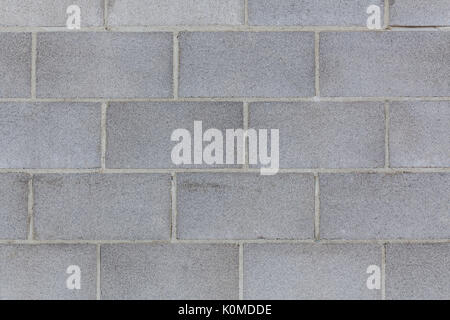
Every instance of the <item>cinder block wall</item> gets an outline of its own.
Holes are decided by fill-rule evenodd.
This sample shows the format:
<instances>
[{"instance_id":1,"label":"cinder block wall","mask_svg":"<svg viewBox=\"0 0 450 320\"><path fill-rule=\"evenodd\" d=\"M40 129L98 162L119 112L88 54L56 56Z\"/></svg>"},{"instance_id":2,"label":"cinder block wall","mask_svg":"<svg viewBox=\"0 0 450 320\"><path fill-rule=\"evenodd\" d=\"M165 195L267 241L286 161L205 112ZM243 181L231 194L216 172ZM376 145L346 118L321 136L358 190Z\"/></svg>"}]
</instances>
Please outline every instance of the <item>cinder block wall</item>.
<instances>
[{"instance_id":1,"label":"cinder block wall","mask_svg":"<svg viewBox=\"0 0 450 320\"><path fill-rule=\"evenodd\" d=\"M0 0L0 299L385 299L450 299L450 1L394 0L56 0ZM280 132L280 172L274 176L262 176L250 165L177 167L170 160L172 130L192 127L194 120L202 120L205 128L278 128ZM70 31L65 28L66 8L73 3L81 7L82 30ZM379 5L383 14L383 30L367 30L367 6ZM78 265L81 270L81 290L66 289L67 266ZM366 283L369 265L380 266L381 289L368 290Z\"/></svg>"}]
</instances>

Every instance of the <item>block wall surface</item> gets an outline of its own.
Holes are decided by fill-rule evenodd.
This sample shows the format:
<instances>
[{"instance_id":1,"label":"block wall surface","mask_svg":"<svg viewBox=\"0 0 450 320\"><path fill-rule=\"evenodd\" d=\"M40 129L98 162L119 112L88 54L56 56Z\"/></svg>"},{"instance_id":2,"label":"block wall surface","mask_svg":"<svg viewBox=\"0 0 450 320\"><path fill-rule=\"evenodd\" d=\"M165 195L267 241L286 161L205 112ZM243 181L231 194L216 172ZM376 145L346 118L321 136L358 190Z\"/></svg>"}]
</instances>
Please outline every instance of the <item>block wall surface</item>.
<instances>
[{"instance_id":1,"label":"block wall surface","mask_svg":"<svg viewBox=\"0 0 450 320\"><path fill-rule=\"evenodd\" d=\"M450 299L450 1L390 0L91 0L0 0L0 299ZM172 132L180 127L193 131L194 121L202 121L203 129L279 129L279 173L266 177L247 157L240 163L176 165L171 159ZM81 30L66 29L67 7L74 4L81 8ZM81 289L67 289L67 268L73 264L81 269ZM381 29L372 31L366 24L370 4L380 7ZM380 269L380 287L367 287L370 266Z\"/></svg>"}]
</instances>

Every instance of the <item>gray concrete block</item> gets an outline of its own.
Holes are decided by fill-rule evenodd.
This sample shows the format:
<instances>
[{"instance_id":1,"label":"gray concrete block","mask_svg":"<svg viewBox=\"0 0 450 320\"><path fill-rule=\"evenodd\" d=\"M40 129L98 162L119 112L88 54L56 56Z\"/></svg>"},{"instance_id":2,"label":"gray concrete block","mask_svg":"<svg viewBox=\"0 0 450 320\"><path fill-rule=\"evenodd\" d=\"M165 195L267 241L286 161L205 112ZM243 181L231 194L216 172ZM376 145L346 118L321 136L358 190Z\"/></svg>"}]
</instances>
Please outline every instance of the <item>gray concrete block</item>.
<instances>
[{"instance_id":1,"label":"gray concrete block","mask_svg":"<svg viewBox=\"0 0 450 320\"><path fill-rule=\"evenodd\" d=\"M193 159L191 154L191 165L175 165L171 158L172 149L180 142L170 140L175 129L187 129L191 134L191 145L193 149L194 121L202 121L203 132L211 128L219 129L223 133L225 142L226 129L234 129L243 128L243 103L217 102L187 102L121 103L117 102L109 105L107 113L107 141L106 164L107 168L189 168L236 167L240 165L225 165L225 158L226 150L224 146L224 165L209 165L205 164L199 165L193 164ZM210 142L204 142L203 147L207 146Z\"/></svg>"},{"instance_id":2,"label":"gray concrete block","mask_svg":"<svg viewBox=\"0 0 450 320\"><path fill-rule=\"evenodd\" d=\"M415 174L324 174L319 176L320 186L320 230L321 238L330 239L446 239L450 236L449 204L450 200L450 180L448 174L433 173Z\"/></svg>"},{"instance_id":3,"label":"gray concrete block","mask_svg":"<svg viewBox=\"0 0 450 320\"><path fill-rule=\"evenodd\" d=\"M390 109L390 162L392 167L450 167L450 102L444 101L423 102L415 101L408 102L392 102Z\"/></svg>"},{"instance_id":4,"label":"gray concrete block","mask_svg":"<svg viewBox=\"0 0 450 320\"><path fill-rule=\"evenodd\" d=\"M314 179L312 175L285 174L279 174L272 176L261 176L257 174L225 174L215 173L205 174L196 173L192 174L178 174L177 179L177 226L178 236L183 239L301 239L314 238Z\"/></svg>"},{"instance_id":5,"label":"gray concrete block","mask_svg":"<svg viewBox=\"0 0 450 320\"><path fill-rule=\"evenodd\" d=\"M349 168L382 167L384 163L385 135L384 130L385 124L384 107L382 103L370 102L340 103L279 103L251 103L249 109L250 128L260 129L269 128L278 128L280 137L280 168Z\"/></svg>"},{"instance_id":6,"label":"gray concrete block","mask_svg":"<svg viewBox=\"0 0 450 320\"><path fill-rule=\"evenodd\" d=\"M415 32L398 31L400 32L325 32L320 34L320 88L322 96L380 96L384 97L397 96L450 96L450 90L450 61L448 57L450 53L450 33L429 31Z\"/></svg>"},{"instance_id":7,"label":"gray concrete block","mask_svg":"<svg viewBox=\"0 0 450 320\"><path fill-rule=\"evenodd\" d=\"M314 96L314 34L302 32L199 32L191 33L180 33L180 82L179 95L185 97L279 97L302 96Z\"/></svg>"},{"instance_id":8,"label":"gray concrete block","mask_svg":"<svg viewBox=\"0 0 450 320\"><path fill-rule=\"evenodd\" d=\"M371 275L366 273L368 266L375 265L381 268L381 247L377 245L349 244L245 244L244 248L244 299L303 299L307 300L318 299L360 299L365 300L381 298L381 290L367 288L367 278Z\"/></svg>"},{"instance_id":9,"label":"gray concrete block","mask_svg":"<svg viewBox=\"0 0 450 320\"><path fill-rule=\"evenodd\" d=\"M237 299L239 290L239 261L238 255L239 250L236 245L197 244L167 244L141 245L105 245L101 247L101 258L102 264L101 269L102 299L202 299Z\"/></svg>"},{"instance_id":10,"label":"gray concrete block","mask_svg":"<svg viewBox=\"0 0 450 320\"><path fill-rule=\"evenodd\" d=\"M42 0L38 1L32 0L0 0L0 6L2 10L0 13L0 26L15 27L65 27L68 16L70 16L65 12L70 5L78 5L81 10L81 27L103 26L103 0Z\"/></svg>"},{"instance_id":11,"label":"gray concrete block","mask_svg":"<svg viewBox=\"0 0 450 320\"><path fill-rule=\"evenodd\" d=\"M159 33L81 32L75 33L55 32L53 33L39 33L37 39L37 96L43 98L53 97L76 98L104 97L116 98L172 97L172 35L168 33Z\"/></svg>"},{"instance_id":12,"label":"gray concrete block","mask_svg":"<svg viewBox=\"0 0 450 320\"><path fill-rule=\"evenodd\" d=\"M383 18L384 4L384 0L364 0L360 1L348 0L249 0L248 3L249 24L254 25L281 25L322 26L366 26L368 15L366 12L369 5L379 5Z\"/></svg>"},{"instance_id":13,"label":"gray concrete block","mask_svg":"<svg viewBox=\"0 0 450 320\"><path fill-rule=\"evenodd\" d=\"M24 174L0 174L0 239L26 239L28 232L28 223L27 219L28 213L28 207L27 203L28 195L28 182L31 176Z\"/></svg>"},{"instance_id":14,"label":"gray concrete block","mask_svg":"<svg viewBox=\"0 0 450 320\"><path fill-rule=\"evenodd\" d=\"M450 26L450 1L446 0L435 0L431 1L415 0L390 0L390 25L395 26Z\"/></svg>"},{"instance_id":15,"label":"gray concrete block","mask_svg":"<svg viewBox=\"0 0 450 320\"><path fill-rule=\"evenodd\" d=\"M386 251L386 298L392 300L450 300L450 275L449 271L450 259L450 244L446 243L437 243L433 244L388 244Z\"/></svg>"},{"instance_id":16,"label":"gray concrete block","mask_svg":"<svg viewBox=\"0 0 450 320\"><path fill-rule=\"evenodd\" d=\"M0 98L29 98L31 95L31 34L27 33L0 33L0 72L1 76L0 83Z\"/></svg>"},{"instance_id":17,"label":"gray concrete block","mask_svg":"<svg viewBox=\"0 0 450 320\"><path fill-rule=\"evenodd\" d=\"M0 245L0 300L83 300L96 298L96 247L92 245ZM81 273L81 289L68 289L66 283L71 274L66 273L68 267L74 265L79 266Z\"/></svg>"},{"instance_id":18,"label":"gray concrete block","mask_svg":"<svg viewBox=\"0 0 450 320\"><path fill-rule=\"evenodd\" d=\"M100 135L101 109L100 104L88 103L33 103L8 102L0 104L0 112L1 116L0 125L0 168L92 168L100 166Z\"/></svg>"},{"instance_id":19,"label":"gray concrete block","mask_svg":"<svg viewBox=\"0 0 450 320\"><path fill-rule=\"evenodd\" d=\"M115 26L135 26L158 25L234 25L243 24L244 20L244 1L240 0L210 0L206 1L188 0L173 0L169 1L151 0L116 0L108 2L108 25Z\"/></svg>"},{"instance_id":20,"label":"gray concrete block","mask_svg":"<svg viewBox=\"0 0 450 320\"><path fill-rule=\"evenodd\" d=\"M170 189L171 188L170 175L156 174L88 174L50 175L35 175L34 182L34 215L35 237L40 240L123 240L170 239L171 212Z\"/></svg>"}]
</instances>

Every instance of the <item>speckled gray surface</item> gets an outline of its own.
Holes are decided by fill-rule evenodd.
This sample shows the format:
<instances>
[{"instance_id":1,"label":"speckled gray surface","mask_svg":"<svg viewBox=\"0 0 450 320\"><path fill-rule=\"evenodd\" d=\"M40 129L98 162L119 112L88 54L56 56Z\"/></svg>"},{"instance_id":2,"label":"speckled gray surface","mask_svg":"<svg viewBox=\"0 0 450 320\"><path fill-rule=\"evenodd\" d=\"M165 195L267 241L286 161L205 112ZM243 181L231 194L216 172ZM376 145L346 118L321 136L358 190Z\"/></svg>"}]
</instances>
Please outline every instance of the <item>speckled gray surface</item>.
<instances>
[{"instance_id":1,"label":"speckled gray surface","mask_svg":"<svg viewBox=\"0 0 450 320\"><path fill-rule=\"evenodd\" d=\"M30 176L26 174L17 174L12 173L8 174L0 174L0 239L26 239L28 235L28 181L30 180Z\"/></svg>"},{"instance_id":2,"label":"speckled gray surface","mask_svg":"<svg viewBox=\"0 0 450 320\"><path fill-rule=\"evenodd\" d=\"M440 244L389 244L386 249L386 295L387 299L400 299L407 300L411 299L420 300L446 300L450 299L450 275L449 271L450 259L450 244L446 243Z\"/></svg>"},{"instance_id":3,"label":"speckled gray surface","mask_svg":"<svg viewBox=\"0 0 450 320\"><path fill-rule=\"evenodd\" d=\"M66 13L67 7L74 4L78 5L82 12L82 22L84 26L101 26L103 23L103 17L104 11L103 0L38 0L0 0L0 26L17 27L27 26L32 27L65 27L67 18Z\"/></svg>"},{"instance_id":4,"label":"speckled gray surface","mask_svg":"<svg viewBox=\"0 0 450 320\"><path fill-rule=\"evenodd\" d=\"M450 2L447 0L435 0L431 1L413 0L389 0L390 4L390 24L394 26L450 26Z\"/></svg>"},{"instance_id":5,"label":"speckled gray surface","mask_svg":"<svg viewBox=\"0 0 450 320\"><path fill-rule=\"evenodd\" d=\"M447 57L450 50L450 33L444 32L416 31L418 32L402 31L398 32L325 32L320 35L320 75L321 95L329 97L368 97L379 96L383 97L402 96L414 97L429 96L450 96L450 61Z\"/></svg>"},{"instance_id":6,"label":"speckled gray surface","mask_svg":"<svg viewBox=\"0 0 450 320\"><path fill-rule=\"evenodd\" d=\"M104 245L101 250L102 266L102 298L107 300L112 299L229 299L237 299L239 294L238 285L239 278L238 263L238 246L232 245L197 244L198 245L180 244L171 245L165 244L157 245Z\"/></svg>"},{"instance_id":7,"label":"speckled gray surface","mask_svg":"<svg viewBox=\"0 0 450 320\"><path fill-rule=\"evenodd\" d=\"M248 6L249 24L260 26L270 25L283 26L366 26L367 16L366 11L369 6L376 5L380 7L382 13L384 9L384 0L360 0L356 1L352 0L248 0Z\"/></svg>"},{"instance_id":8,"label":"speckled gray surface","mask_svg":"<svg viewBox=\"0 0 450 320\"><path fill-rule=\"evenodd\" d=\"M177 178L177 185L178 236L183 239L312 239L314 235L314 179L312 175L285 174L280 173L270 177L257 174L222 174L218 173L202 174L179 174Z\"/></svg>"},{"instance_id":9,"label":"speckled gray surface","mask_svg":"<svg viewBox=\"0 0 450 320\"><path fill-rule=\"evenodd\" d=\"M371 102L337 103L324 102L320 103L251 103L249 114L249 126L256 129L271 128L280 128L280 168L360 168L383 167L385 159L385 137L384 128L385 124L384 107L382 103Z\"/></svg>"},{"instance_id":10,"label":"speckled gray surface","mask_svg":"<svg viewBox=\"0 0 450 320\"><path fill-rule=\"evenodd\" d=\"M111 175L87 174L52 174L34 176L34 209L35 235L36 239L65 240L135 240L154 239L159 240L170 239L170 218L171 214L170 197L170 175L118 174Z\"/></svg>"},{"instance_id":11,"label":"speckled gray surface","mask_svg":"<svg viewBox=\"0 0 450 320\"><path fill-rule=\"evenodd\" d=\"M115 26L143 26L150 25L154 26L163 25L234 25L244 24L244 2L240 0L210 0L206 1L188 0L172 0L168 1L154 0L125 0L116 0L112 1L108 1L108 25Z\"/></svg>"},{"instance_id":12,"label":"speckled gray surface","mask_svg":"<svg viewBox=\"0 0 450 320\"><path fill-rule=\"evenodd\" d=\"M381 248L376 245L362 245L348 244L344 245L298 244L246 244L244 250L244 299L251 299L376 299L380 299L380 290L370 290L366 287L367 271L368 266L381 264Z\"/></svg>"},{"instance_id":13,"label":"speckled gray surface","mask_svg":"<svg viewBox=\"0 0 450 320\"><path fill-rule=\"evenodd\" d=\"M113 32L109 33L99 32L77 32L71 33L61 32L53 33L39 33L37 37L37 59L36 64L37 72L37 96L41 98L52 98L56 97L73 98L132 98L155 97L172 97L172 35L168 33L129 33Z\"/></svg>"},{"instance_id":14,"label":"speckled gray surface","mask_svg":"<svg viewBox=\"0 0 450 320\"><path fill-rule=\"evenodd\" d=\"M394 102L391 104L390 117L390 161L392 166L397 167L450 167L450 101L419 102L415 101L408 102Z\"/></svg>"},{"instance_id":15,"label":"speckled gray surface","mask_svg":"<svg viewBox=\"0 0 450 320\"><path fill-rule=\"evenodd\" d=\"M25 103L21 102L6 102L0 104L0 150L0 168L31 168L35 169L56 168L100 168L101 138L101 130L99 126L101 119L101 104L90 103L54 102Z\"/></svg>"},{"instance_id":16,"label":"speckled gray surface","mask_svg":"<svg viewBox=\"0 0 450 320\"><path fill-rule=\"evenodd\" d=\"M96 295L96 245L67 245L59 244L57 245L0 245L0 298L7 300L13 299L26 300L78 300L95 299ZM68 290L66 286L66 279L70 276L66 272L67 268L75 264L82 270L81 282L81 286L79 290Z\"/></svg>"},{"instance_id":17,"label":"speckled gray surface","mask_svg":"<svg viewBox=\"0 0 450 320\"><path fill-rule=\"evenodd\" d=\"M243 127L243 104L231 102L136 102L122 103L118 102L109 104L108 113L106 163L109 168L183 168L194 167L199 168L222 167L241 167L235 159L235 164L213 165L202 164L196 165L175 165L171 159L171 151L176 142L170 143L172 132L179 128L188 130L191 134L191 143L193 143L194 121L202 121L203 132L211 128L219 129L225 134L225 129L238 129ZM226 158L224 149L224 164ZM193 158L191 154L191 163L193 163ZM204 146L209 145L205 141Z\"/></svg>"},{"instance_id":18,"label":"speckled gray surface","mask_svg":"<svg viewBox=\"0 0 450 320\"><path fill-rule=\"evenodd\" d=\"M24 33L0 33L0 74L2 75L0 83L0 98L29 98L31 94L31 35Z\"/></svg>"},{"instance_id":19,"label":"speckled gray surface","mask_svg":"<svg viewBox=\"0 0 450 320\"><path fill-rule=\"evenodd\" d=\"M184 61L180 64L180 97L277 97L314 96L314 33L274 32L201 32L198 33L181 33L179 37L180 47L180 61Z\"/></svg>"},{"instance_id":20,"label":"speckled gray surface","mask_svg":"<svg viewBox=\"0 0 450 320\"><path fill-rule=\"evenodd\" d=\"M450 235L449 205L450 201L450 183L449 174L434 173L422 174L400 174L320 174L321 237L328 239L428 239L448 239Z\"/></svg>"},{"instance_id":21,"label":"speckled gray surface","mask_svg":"<svg viewBox=\"0 0 450 320\"><path fill-rule=\"evenodd\" d=\"M0 299L449 299L450 282L449 259L450 225L450 31L450 2L446 0L107 0L0 0ZM234 162L226 161L227 131L257 129L259 143L246 143L235 138ZM222 143L225 164L197 163L176 165L171 152L186 155L219 155ZM277 150L274 128L279 130L279 172L262 176L259 165L266 152ZM79 5L81 29L67 29L77 14L66 11L69 5ZM80 269L81 289L70 285L74 279L68 268ZM377 9L378 5L381 31L368 29L377 18ZM245 163L235 161L239 152L247 156ZM202 122L202 132L194 131L194 121ZM268 144L263 142L268 129Z\"/></svg>"}]
</instances>

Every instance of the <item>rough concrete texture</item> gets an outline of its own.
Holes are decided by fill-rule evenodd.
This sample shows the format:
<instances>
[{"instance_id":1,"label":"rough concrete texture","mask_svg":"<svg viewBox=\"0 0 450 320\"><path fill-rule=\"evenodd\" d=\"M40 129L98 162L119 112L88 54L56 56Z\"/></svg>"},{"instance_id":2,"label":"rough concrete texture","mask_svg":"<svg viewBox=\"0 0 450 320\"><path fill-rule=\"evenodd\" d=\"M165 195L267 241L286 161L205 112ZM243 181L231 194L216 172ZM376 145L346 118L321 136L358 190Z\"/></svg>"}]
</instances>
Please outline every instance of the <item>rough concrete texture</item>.
<instances>
[{"instance_id":1,"label":"rough concrete texture","mask_svg":"<svg viewBox=\"0 0 450 320\"><path fill-rule=\"evenodd\" d=\"M238 256L239 248L235 245L197 244L168 244L138 245L106 245L102 247L101 252L102 267L101 271L102 287L102 299L193 299L199 300L218 299L237 299L239 290L238 281L239 267Z\"/></svg>"},{"instance_id":2,"label":"rough concrete texture","mask_svg":"<svg viewBox=\"0 0 450 320\"><path fill-rule=\"evenodd\" d=\"M260 129L271 128L278 128L280 139L280 168L351 168L382 167L384 163L385 135L384 131L385 123L384 107L383 103L369 102L341 103L274 103L251 103L249 110L250 128Z\"/></svg>"},{"instance_id":3,"label":"rough concrete texture","mask_svg":"<svg viewBox=\"0 0 450 320\"><path fill-rule=\"evenodd\" d=\"M413 101L408 102L392 102L390 109L390 162L393 167L450 167L450 102L446 101L421 102Z\"/></svg>"},{"instance_id":4,"label":"rough concrete texture","mask_svg":"<svg viewBox=\"0 0 450 320\"><path fill-rule=\"evenodd\" d=\"M117 240L170 239L170 217L171 213L170 194L170 175L156 174L152 175L132 174L101 175L97 174L71 174L69 175L38 175L33 179L34 195L35 235L36 239L67 240L95 240L108 239Z\"/></svg>"},{"instance_id":5,"label":"rough concrete texture","mask_svg":"<svg viewBox=\"0 0 450 320\"><path fill-rule=\"evenodd\" d=\"M172 97L172 35L168 33L74 32L53 32L51 33L39 33L37 39L37 96L43 98L61 97L68 98L90 98L94 97L125 98L160 97Z\"/></svg>"},{"instance_id":6,"label":"rough concrete texture","mask_svg":"<svg viewBox=\"0 0 450 320\"><path fill-rule=\"evenodd\" d=\"M450 244L446 243L438 243L434 244L388 244L386 250L386 298L398 300L450 300L450 275L449 271L450 259Z\"/></svg>"},{"instance_id":7,"label":"rough concrete texture","mask_svg":"<svg viewBox=\"0 0 450 320\"><path fill-rule=\"evenodd\" d=\"M152 0L143 1L141 0L113 0L108 2L108 25L115 26L134 26L138 25L142 26L151 25L234 25L243 24L244 20L244 1L240 0L210 0L206 1L188 0L172 0L168 1Z\"/></svg>"},{"instance_id":8,"label":"rough concrete texture","mask_svg":"<svg viewBox=\"0 0 450 320\"><path fill-rule=\"evenodd\" d=\"M450 34L450 0L99 0L0 0L0 299L239 299L386 299L449 298L450 186ZM176 165L171 152L180 142L170 139L176 129L186 129L191 136L191 159L194 163L194 121L202 121L203 133L217 128L224 138L225 163L202 163ZM259 131L258 164L237 162L237 142L235 138L233 165L226 159L226 130L268 129L268 145L264 144L265 131ZM272 176L261 175L261 157L273 151L271 129L279 129L280 172ZM369 290L366 286L369 265L386 266L385 288ZM80 265L82 274L81 290L66 289L67 266ZM68 30L66 8L73 4L81 6L81 30ZM379 5L382 30L367 30L368 6ZM204 155L212 154L211 139L220 144L218 132L202 143ZM247 144L246 158L256 155Z\"/></svg>"},{"instance_id":9,"label":"rough concrete texture","mask_svg":"<svg viewBox=\"0 0 450 320\"><path fill-rule=\"evenodd\" d=\"M1 76L0 83L0 98L29 98L31 94L31 34L27 33L0 33L0 72Z\"/></svg>"},{"instance_id":10,"label":"rough concrete texture","mask_svg":"<svg viewBox=\"0 0 450 320\"><path fill-rule=\"evenodd\" d=\"M446 0L435 0L431 1L415 0L390 0L390 25L395 26L450 26L450 1Z\"/></svg>"},{"instance_id":11,"label":"rough concrete texture","mask_svg":"<svg viewBox=\"0 0 450 320\"><path fill-rule=\"evenodd\" d=\"M15 27L27 26L34 27L62 27L66 26L66 21L69 15L65 12L70 5L76 5L80 7L81 11L81 27L103 26L103 0L41 0L37 1L33 0L0 0L0 26Z\"/></svg>"},{"instance_id":12,"label":"rough concrete texture","mask_svg":"<svg viewBox=\"0 0 450 320\"><path fill-rule=\"evenodd\" d=\"M202 32L200 33L181 33L179 37L180 45L180 97L210 97L214 96L223 97L269 97L314 96L314 33L282 32Z\"/></svg>"},{"instance_id":13,"label":"rough concrete texture","mask_svg":"<svg viewBox=\"0 0 450 320\"><path fill-rule=\"evenodd\" d=\"M320 34L320 86L322 96L380 96L384 97L401 96L419 97L424 96L450 96L450 61L448 57L450 53L450 33L427 31L413 32L403 31L401 32L325 32Z\"/></svg>"},{"instance_id":14,"label":"rough concrete texture","mask_svg":"<svg viewBox=\"0 0 450 320\"><path fill-rule=\"evenodd\" d=\"M191 146L193 146L194 132L194 121L202 121L203 133L211 128L219 129L223 133L225 142L225 129L243 129L243 104L228 102L180 102L176 103L170 102L144 103L131 102L129 103L111 103L108 109L107 122L107 146L106 159L107 167L112 168L208 168L212 166L206 164L194 165L193 156L191 152L191 165L175 165L171 158L172 149L180 142L171 140L171 134L178 129L187 129L191 135ZM234 165L225 165L226 151L224 147L223 165L213 165L213 167L239 167L236 160ZM207 147L210 142L204 142L202 146Z\"/></svg>"},{"instance_id":15,"label":"rough concrete texture","mask_svg":"<svg viewBox=\"0 0 450 320\"><path fill-rule=\"evenodd\" d=\"M183 239L299 239L314 238L314 179L312 175L280 174L273 176L261 176L257 174L226 174L212 173L210 174L179 174L177 180L178 185L177 204L178 215L177 220L178 236Z\"/></svg>"},{"instance_id":16,"label":"rough concrete texture","mask_svg":"<svg viewBox=\"0 0 450 320\"><path fill-rule=\"evenodd\" d=\"M7 300L76 300L95 299L96 295L96 245L67 245L59 244L57 245L0 245L0 300ZM66 273L68 267L74 265L79 266L81 273L81 289L67 289L66 281L70 274Z\"/></svg>"},{"instance_id":17,"label":"rough concrete texture","mask_svg":"<svg viewBox=\"0 0 450 320\"><path fill-rule=\"evenodd\" d=\"M31 176L24 174L0 174L0 239L26 239L28 234L28 223L27 219L28 215L28 209L27 205L28 199L28 182Z\"/></svg>"},{"instance_id":18,"label":"rough concrete texture","mask_svg":"<svg viewBox=\"0 0 450 320\"><path fill-rule=\"evenodd\" d=\"M448 239L450 235L449 205L450 201L450 182L449 175L444 173L416 174L399 174L320 174L320 229L321 237L327 239Z\"/></svg>"},{"instance_id":19,"label":"rough concrete texture","mask_svg":"<svg viewBox=\"0 0 450 320\"><path fill-rule=\"evenodd\" d=\"M46 102L38 103L6 102L0 104L0 151L0 168L91 168L100 167L100 137L101 107L99 103L86 103Z\"/></svg>"},{"instance_id":20,"label":"rough concrete texture","mask_svg":"<svg viewBox=\"0 0 450 320\"><path fill-rule=\"evenodd\" d=\"M248 5L249 23L252 25L268 25L289 26L293 25L308 26L366 26L368 15L366 12L368 7L372 5L380 6L380 10L383 14L384 6L384 0L364 0L360 1L348 0L248 0Z\"/></svg>"},{"instance_id":21,"label":"rough concrete texture","mask_svg":"<svg viewBox=\"0 0 450 320\"><path fill-rule=\"evenodd\" d=\"M372 265L381 266L381 247L377 245L345 244L332 244L328 245L316 244L246 244L244 248L244 299L300 299L304 300L323 299L381 299L381 290L374 289L369 290L366 284L368 275L366 272L368 267Z\"/></svg>"}]
</instances>

